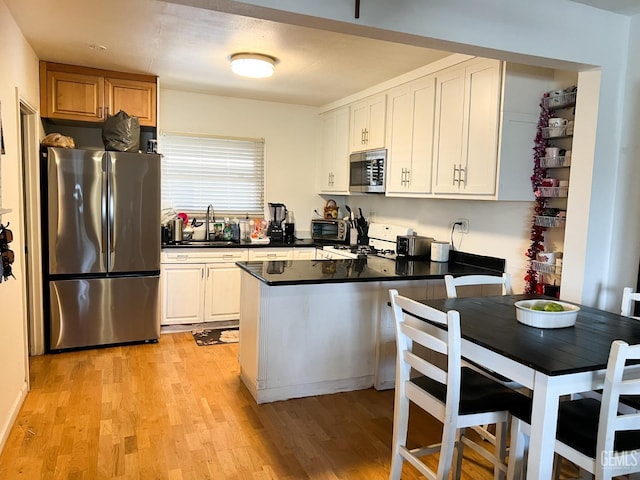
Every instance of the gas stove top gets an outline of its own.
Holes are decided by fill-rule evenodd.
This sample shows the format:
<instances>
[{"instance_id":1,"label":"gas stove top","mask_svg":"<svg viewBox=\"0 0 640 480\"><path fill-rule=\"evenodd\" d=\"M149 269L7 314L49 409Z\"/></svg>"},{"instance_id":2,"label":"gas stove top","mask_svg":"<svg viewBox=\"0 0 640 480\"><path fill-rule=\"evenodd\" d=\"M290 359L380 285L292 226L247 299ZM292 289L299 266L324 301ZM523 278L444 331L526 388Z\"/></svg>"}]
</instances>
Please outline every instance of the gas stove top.
<instances>
[{"instance_id":1,"label":"gas stove top","mask_svg":"<svg viewBox=\"0 0 640 480\"><path fill-rule=\"evenodd\" d=\"M369 245L357 245L353 246L347 245L337 245L333 246L324 247L324 250L333 251L349 258L361 258L373 255L391 258L395 258L395 250L389 249L382 249Z\"/></svg>"},{"instance_id":2,"label":"gas stove top","mask_svg":"<svg viewBox=\"0 0 640 480\"><path fill-rule=\"evenodd\" d=\"M396 239L398 235L407 235L413 232L411 228L378 223L373 223L369 225L369 245L336 245L329 247L324 247L324 250L333 251L348 258L361 258L369 256L375 256L395 260L396 256L395 247L396 249Z\"/></svg>"}]
</instances>

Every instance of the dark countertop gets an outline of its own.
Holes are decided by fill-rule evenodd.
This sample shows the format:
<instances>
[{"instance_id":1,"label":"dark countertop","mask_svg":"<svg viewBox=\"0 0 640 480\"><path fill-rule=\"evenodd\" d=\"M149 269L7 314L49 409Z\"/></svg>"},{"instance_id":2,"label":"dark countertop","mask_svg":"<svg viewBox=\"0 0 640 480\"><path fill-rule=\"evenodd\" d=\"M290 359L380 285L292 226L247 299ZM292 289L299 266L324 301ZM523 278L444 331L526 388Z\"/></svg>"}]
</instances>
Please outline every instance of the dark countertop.
<instances>
[{"instance_id":1,"label":"dark countertop","mask_svg":"<svg viewBox=\"0 0 640 480\"><path fill-rule=\"evenodd\" d=\"M263 244L247 242L243 242L237 243L229 241L217 241L213 242L197 241L189 241L178 243L162 244L161 249L186 248L293 248L316 247L316 245L312 239L299 239L291 243L271 243Z\"/></svg>"},{"instance_id":2,"label":"dark countertop","mask_svg":"<svg viewBox=\"0 0 640 480\"><path fill-rule=\"evenodd\" d=\"M493 257L482 256L460 252L451 252L449 263L430 262L429 260L410 260L400 257L394 260L374 256L358 259L320 260L237 262L236 265L267 285L274 286L333 283L436 279L443 279L447 273L456 276L478 274L500 274L504 271L505 260Z\"/></svg>"}]
</instances>

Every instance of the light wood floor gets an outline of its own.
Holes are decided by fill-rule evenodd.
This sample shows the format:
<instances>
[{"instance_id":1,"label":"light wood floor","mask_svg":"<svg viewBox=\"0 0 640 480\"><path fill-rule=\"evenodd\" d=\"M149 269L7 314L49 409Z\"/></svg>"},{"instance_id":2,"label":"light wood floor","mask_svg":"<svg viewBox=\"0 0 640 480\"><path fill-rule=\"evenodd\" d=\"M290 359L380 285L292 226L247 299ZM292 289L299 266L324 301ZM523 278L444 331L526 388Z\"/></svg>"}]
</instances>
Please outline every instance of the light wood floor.
<instances>
[{"instance_id":1,"label":"light wood floor","mask_svg":"<svg viewBox=\"0 0 640 480\"><path fill-rule=\"evenodd\" d=\"M363 479L388 479L393 411L393 391L378 392L374 389L257 405L239 380L238 344L198 347L189 332L162 335L159 344L109 348L35 357L31 359L31 389L0 458L0 480L27 479L167 479L171 480L234 479ZM417 441L437 441L440 434L438 423L420 412L411 412L412 427L423 439L411 434ZM493 477L487 464L470 452L465 454L463 478L467 480L488 480ZM405 464L403 480L421 479L411 466Z\"/></svg>"}]
</instances>

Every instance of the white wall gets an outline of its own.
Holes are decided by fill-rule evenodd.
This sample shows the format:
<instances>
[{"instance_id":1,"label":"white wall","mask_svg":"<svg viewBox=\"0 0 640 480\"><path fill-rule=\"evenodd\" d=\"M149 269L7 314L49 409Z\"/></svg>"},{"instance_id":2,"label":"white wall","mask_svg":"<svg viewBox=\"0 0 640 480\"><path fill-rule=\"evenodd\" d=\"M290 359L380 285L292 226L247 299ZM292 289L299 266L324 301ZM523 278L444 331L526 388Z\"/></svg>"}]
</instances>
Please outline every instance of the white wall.
<instances>
[{"instance_id":1,"label":"white wall","mask_svg":"<svg viewBox=\"0 0 640 480\"><path fill-rule=\"evenodd\" d=\"M296 223L296 235L308 235L311 212L322 204L322 199L316 194L315 171L321 137L320 130L321 126L316 108L311 107L241 99L165 89L160 89L161 114L160 115L160 131L208 134L237 137L264 138L266 147L266 202L284 203L288 209L294 211Z\"/></svg>"},{"instance_id":2,"label":"white wall","mask_svg":"<svg viewBox=\"0 0 640 480\"><path fill-rule=\"evenodd\" d=\"M2 309L0 316L0 399L0 451L3 446L14 419L26 394L28 371L27 363L26 322L25 304L26 300L24 250L24 227L22 217L21 163L20 156L19 112L16 88L29 105L39 106L38 75L38 60L15 23L3 0L0 0L0 63L3 67L0 77L0 100L2 104L2 121L6 151L5 155L0 156L2 207L12 209L11 213L2 216L3 223L10 222L10 227L14 234L14 241L10 245L15 254L13 269L16 277L0 284L0 305Z\"/></svg>"}]
</instances>

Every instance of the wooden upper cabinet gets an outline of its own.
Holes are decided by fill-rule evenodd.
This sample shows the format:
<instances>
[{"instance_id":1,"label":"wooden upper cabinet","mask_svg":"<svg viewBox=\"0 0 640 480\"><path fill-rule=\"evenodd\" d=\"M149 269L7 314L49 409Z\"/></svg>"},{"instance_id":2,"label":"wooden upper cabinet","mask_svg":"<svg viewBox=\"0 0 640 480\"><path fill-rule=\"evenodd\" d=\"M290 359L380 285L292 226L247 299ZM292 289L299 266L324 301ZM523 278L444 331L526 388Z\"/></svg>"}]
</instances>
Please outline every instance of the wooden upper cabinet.
<instances>
[{"instance_id":1,"label":"wooden upper cabinet","mask_svg":"<svg viewBox=\"0 0 640 480\"><path fill-rule=\"evenodd\" d=\"M132 116L138 117L141 126L156 127L157 93L157 77L95 69L84 67L46 62L40 62L41 117L47 118L85 122L102 123L108 115L113 115L121 110Z\"/></svg>"},{"instance_id":2,"label":"wooden upper cabinet","mask_svg":"<svg viewBox=\"0 0 640 480\"><path fill-rule=\"evenodd\" d=\"M108 109L108 114L112 115L121 110L125 111L128 115L138 117L141 126L156 126L156 83L109 77L104 81L105 89L105 104Z\"/></svg>"},{"instance_id":3,"label":"wooden upper cabinet","mask_svg":"<svg viewBox=\"0 0 640 480\"><path fill-rule=\"evenodd\" d=\"M95 122L100 122L104 120L102 107L103 99L104 81L102 77L93 75L83 75L65 72L49 71L46 75L46 88L48 92L46 103L43 107L43 116L54 118Z\"/></svg>"}]
</instances>

